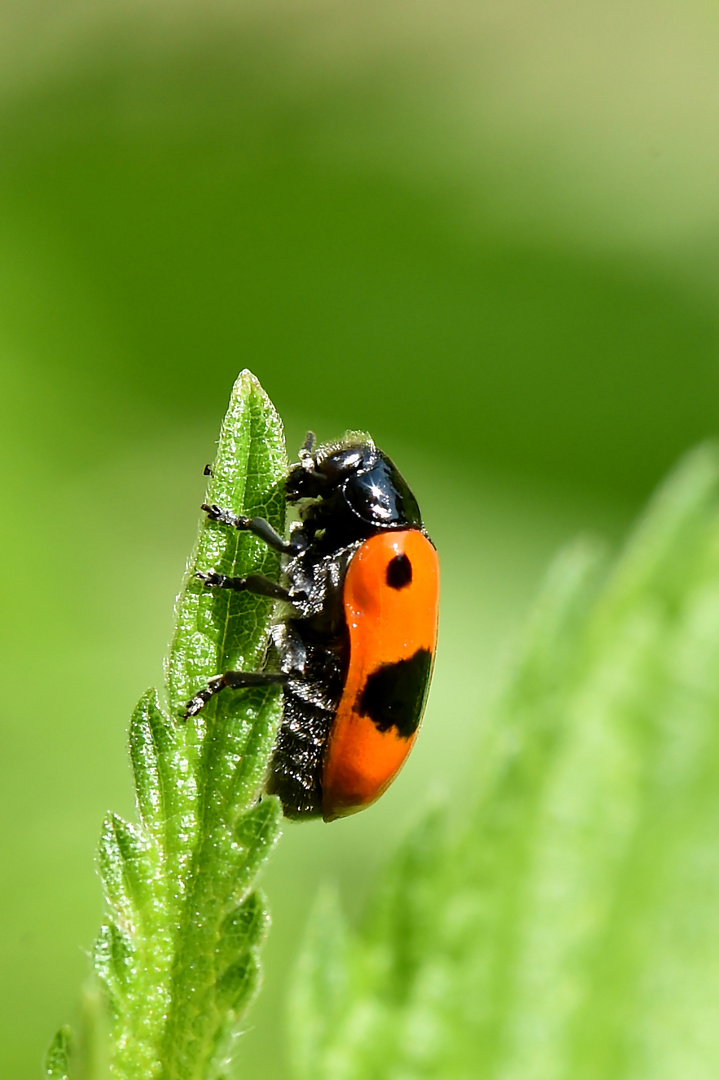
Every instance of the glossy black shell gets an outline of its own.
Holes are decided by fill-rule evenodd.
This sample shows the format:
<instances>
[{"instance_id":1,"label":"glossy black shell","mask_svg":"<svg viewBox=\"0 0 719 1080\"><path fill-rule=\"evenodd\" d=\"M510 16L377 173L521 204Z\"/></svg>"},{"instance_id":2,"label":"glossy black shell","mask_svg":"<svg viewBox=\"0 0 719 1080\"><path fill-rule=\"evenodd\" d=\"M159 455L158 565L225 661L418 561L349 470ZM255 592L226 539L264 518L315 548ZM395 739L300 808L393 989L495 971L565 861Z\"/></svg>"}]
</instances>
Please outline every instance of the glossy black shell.
<instances>
[{"instance_id":1,"label":"glossy black shell","mask_svg":"<svg viewBox=\"0 0 719 1080\"><path fill-rule=\"evenodd\" d=\"M382 531L422 526L418 504L408 485L390 458L367 439L361 442L334 444L304 454L300 463L291 469L286 484L286 496L289 504L297 504L309 499L300 514L306 536L313 541L321 530L323 550L331 550Z\"/></svg>"}]
</instances>

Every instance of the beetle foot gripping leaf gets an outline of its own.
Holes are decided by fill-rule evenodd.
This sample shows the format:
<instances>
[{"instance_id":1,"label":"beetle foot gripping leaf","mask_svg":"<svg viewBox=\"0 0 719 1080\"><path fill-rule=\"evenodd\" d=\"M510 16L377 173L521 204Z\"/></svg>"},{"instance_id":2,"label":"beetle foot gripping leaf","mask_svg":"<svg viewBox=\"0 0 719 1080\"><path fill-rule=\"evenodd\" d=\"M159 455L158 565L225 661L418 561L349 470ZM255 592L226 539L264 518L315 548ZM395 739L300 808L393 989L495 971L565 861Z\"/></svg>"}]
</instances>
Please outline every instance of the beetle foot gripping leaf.
<instances>
[{"instance_id":1,"label":"beetle foot gripping leaf","mask_svg":"<svg viewBox=\"0 0 719 1080\"><path fill-rule=\"evenodd\" d=\"M95 944L94 966L110 1007L109 1072L120 1080L213 1080L225 1067L231 1037L259 983L259 951L269 923L264 900L252 885L279 832L280 808L276 798L258 799L280 716L279 690L273 686L220 695L196 719L181 722L182 705L218 671L257 668L265 647L272 599L239 592L209 593L196 575L213 570L234 577L260 572L276 580L279 558L254 537L203 520L197 547L177 607L177 624L168 665L169 714L153 690L142 697L131 720L130 749L140 822L133 826L111 813L103 826L99 859L110 915ZM207 499L251 516L263 516L280 532L284 529L283 483L287 468L282 428L275 411L254 377L243 371L235 385L212 472ZM55 1080L99 1080L98 1068L87 1054L72 1060L65 1029L57 1035L48 1057L47 1075Z\"/></svg>"}]
</instances>

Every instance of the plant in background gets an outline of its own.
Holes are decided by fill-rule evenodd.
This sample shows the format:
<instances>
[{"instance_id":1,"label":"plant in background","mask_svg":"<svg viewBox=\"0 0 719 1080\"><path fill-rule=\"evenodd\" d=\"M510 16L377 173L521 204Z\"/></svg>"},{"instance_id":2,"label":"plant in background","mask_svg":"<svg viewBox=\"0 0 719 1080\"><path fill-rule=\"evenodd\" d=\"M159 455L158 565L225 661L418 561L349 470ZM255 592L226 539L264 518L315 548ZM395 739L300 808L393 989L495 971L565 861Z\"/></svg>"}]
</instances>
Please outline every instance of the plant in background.
<instances>
[{"instance_id":1,"label":"plant in background","mask_svg":"<svg viewBox=\"0 0 719 1080\"><path fill-rule=\"evenodd\" d=\"M558 560L540 601L519 662L495 714L477 775L477 806L454 807L461 824L454 838L441 811L432 810L393 861L360 932L350 933L331 894L320 899L301 958L291 1008L294 1063L298 1080L491 1080L671 1080L716 1076L719 1063L719 456L704 448L690 458L659 494L617 563L607 569L597 551L583 544Z\"/></svg>"},{"instance_id":2,"label":"plant in background","mask_svg":"<svg viewBox=\"0 0 719 1080\"><path fill-rule=\"evenodd\" d=\"M184 703L217 672L235 668L255 670L263 658L272 601L246 593L205 591L195 574L213 568L230 576L244 576L253 570L277 577L279 559L257 538L204 520L177 607L176 629L167 667L167 710L154 690L142 697L130 722L130 750L140 821L132 826L112 813L105 822L100 845L100 865L110 915L95 944L94 967L109 1006L106 1049L96 1053L102 1009L91 1009L83 1044L74 1056L69 1031L60 1031L48 1055L47 1074L55 1080L96 1080L106 1069L121 1080L204 1080L224 1075L233 1031L258 986L258 953L269 922L263 898L253 887L258 871L279 834L281 812L276 798L258 799L280 715L280 696L274 687L217 696L196 719L181 721ZM268 520L280 532L284 527L285 449L281 421L256 380L244 371L234 387L209 485L207 499Z\"/></svg>"}]
</instances>

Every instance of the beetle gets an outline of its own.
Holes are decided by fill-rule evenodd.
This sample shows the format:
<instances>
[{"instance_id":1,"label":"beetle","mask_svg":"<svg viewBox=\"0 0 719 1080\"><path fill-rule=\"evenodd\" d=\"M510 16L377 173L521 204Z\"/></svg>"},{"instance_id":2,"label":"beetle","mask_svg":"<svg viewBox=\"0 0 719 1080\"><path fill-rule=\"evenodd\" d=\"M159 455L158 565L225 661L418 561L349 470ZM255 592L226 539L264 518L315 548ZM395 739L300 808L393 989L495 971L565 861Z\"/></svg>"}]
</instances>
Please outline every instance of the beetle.
<instances>
[{"instance_id":1,"label":"beetle","mask_svg":"<svg viewBox=\"0 0 719 1080\"><path fill-rule=\"evenodd\" d=\"M248 518L216 505L202 504L210 520L252 533L281 554L285 586L257 574L234 579L213 571L197 574L207 588L246 590L284 602L287 614L271 628L278 670L222 673L214 677L187 703L185 717L194 716L221 689L280 684L283 692L283 715L272 757L266 791L279 796L286 816L299 819L322 816L326 822L357 812L374 802L395 778L416 739L430 683L437 641L439 578L438 555L424 527L416 499L394 464L366 435L349 434L343 441L315 446L315 436L310 432L286 478L285 495L298 514L285 540L262 518Z\"/></svg>"}]
</instances>

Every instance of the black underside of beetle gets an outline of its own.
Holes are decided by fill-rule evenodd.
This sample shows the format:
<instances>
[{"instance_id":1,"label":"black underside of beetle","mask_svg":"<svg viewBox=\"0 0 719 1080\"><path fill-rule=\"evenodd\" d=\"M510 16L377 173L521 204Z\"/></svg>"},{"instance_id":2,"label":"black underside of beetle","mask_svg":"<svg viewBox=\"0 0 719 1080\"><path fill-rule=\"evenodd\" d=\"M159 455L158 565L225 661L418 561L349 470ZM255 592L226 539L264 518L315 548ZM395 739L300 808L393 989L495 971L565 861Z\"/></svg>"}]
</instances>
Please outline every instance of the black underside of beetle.
<instances>
[{"instance_id":1,"label":"black underside of beetle","mask_svg":"<svg viewBox=\"0 0 719 1080\"><path fill-rule=\"evenodd\" d=\"M349 643L345 626L339 633L318 634L311 616L308 620L292 619L284 629L286 645L280 647L280 665L291 677L283 689L283 716L275 744L266 791L280 796L286 816L294 818L316 817L322 814L322 775L325 749L341 697L349 660Z\"/></svg>"}]
</instances>

